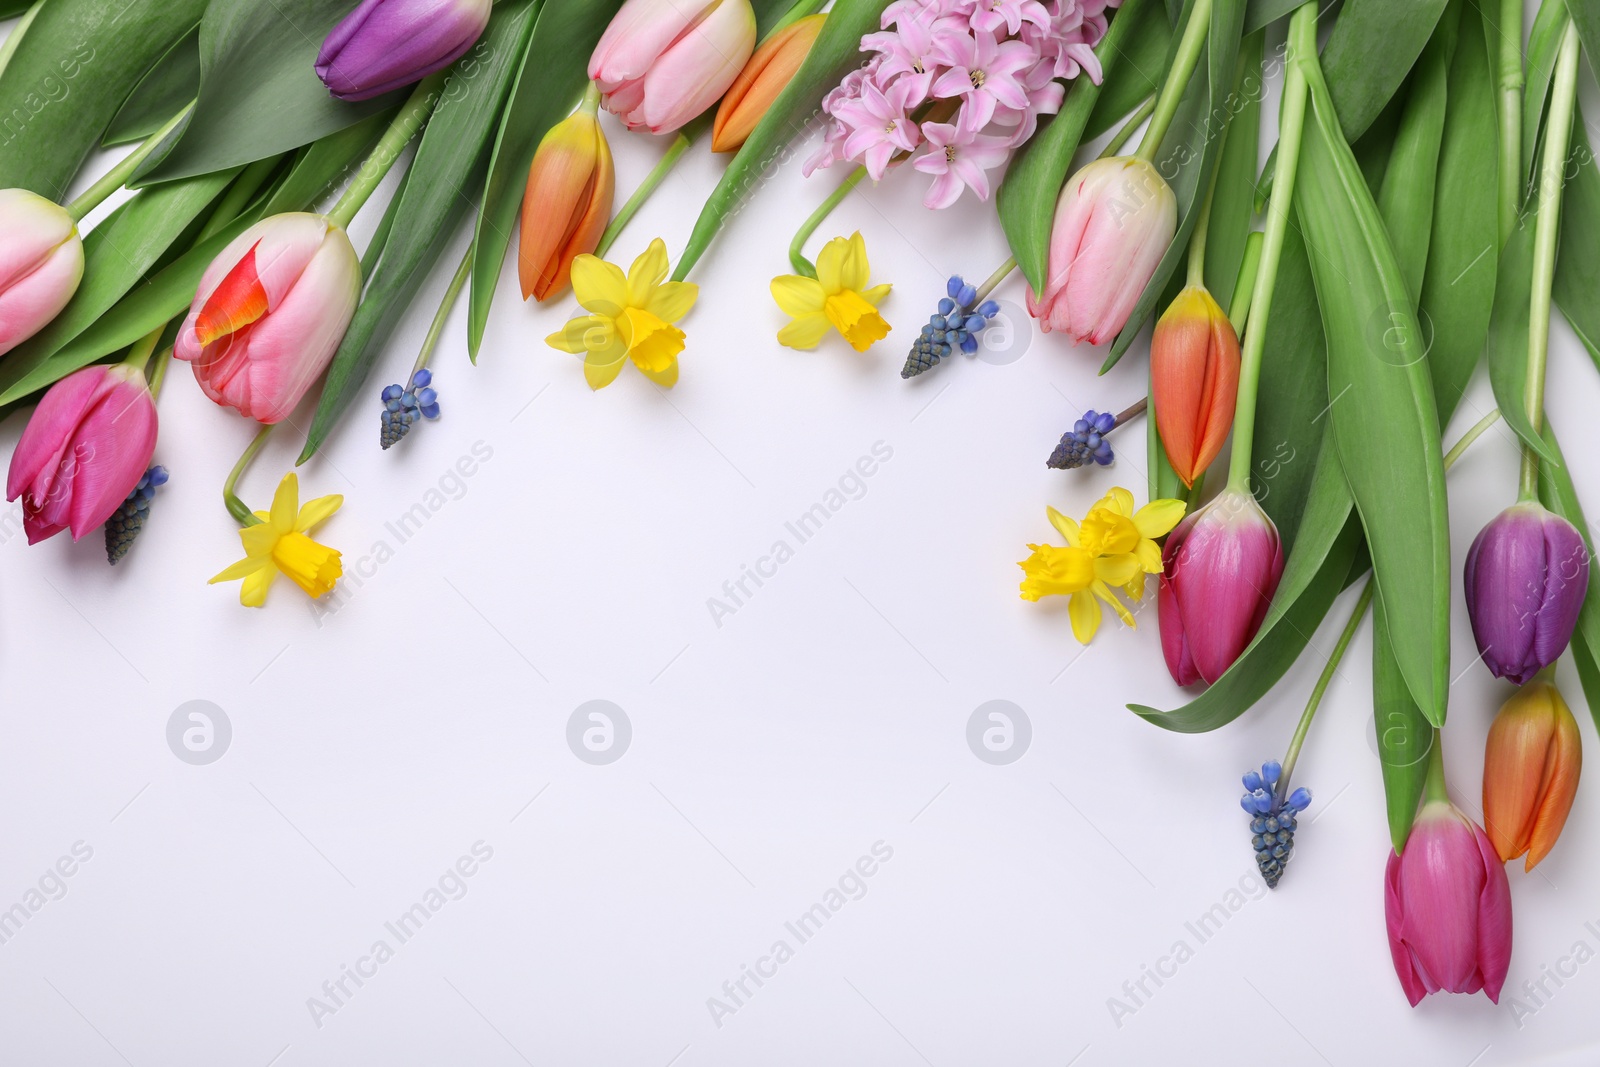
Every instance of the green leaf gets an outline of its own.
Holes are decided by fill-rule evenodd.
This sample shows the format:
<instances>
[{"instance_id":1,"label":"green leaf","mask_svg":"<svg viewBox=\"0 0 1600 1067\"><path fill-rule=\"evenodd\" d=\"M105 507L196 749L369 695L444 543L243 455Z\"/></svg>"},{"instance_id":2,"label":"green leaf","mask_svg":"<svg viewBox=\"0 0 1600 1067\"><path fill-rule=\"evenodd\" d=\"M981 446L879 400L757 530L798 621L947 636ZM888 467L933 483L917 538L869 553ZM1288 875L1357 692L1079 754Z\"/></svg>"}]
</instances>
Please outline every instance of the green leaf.
<instances>
[{"instance_id":1,"label":"green leaf","mask_svg":"<svg viewBox=\"0 0 1600 1067\"><path fill-rule=\"evenodd\" d=\"M199 34L196 28L177 42L143 78L124 102L102 138L102 147L108 147L142 141L160 130L198 94L200 82Z\"/></svg>"},{"instance_id":2,"label":"green leaf","mask_svg":"<svg viewBox=\"0 0 1600 1067\"><path fill-rule=\"evenodd\" d=\"M1600 9L1590 0L1567 0L1567 8L1578 31L1583 48L1587 56L1592 70L1600 77ZM1553 3L1547 6L1557 6Z\"/></svg>"},{"instance_id":3,"label":"green leaf","mask_svg":"<svg viewBox=\"0 0 1600 1067\"><path fill-rule=\"evenodd\" d=\"M1496 282L1498 230L1497 176L1498 132L1490 64L1476 8L1464 4L1458 41L1449 74L1448 101L1439 154L1432 229L1420 298L1419 319L1425 337L1432 337L1427 360L1441 428L1448 425L1484 349Z\"/></svg>"},{"instance_id":4,"label":"green leaf","mask_svg":"<svg viewBox=\"0 0 1600 1067\"><path fill-rule=\"evenodd\" d=\"M0 0L0 19L9 19L20 15L33 5L33 0Z\"/></svg>"},{"instance_id":5,"label":"green leaf","mask_svg":"<svg viewBox=\"0 0 1600 1067\"><path fill-rule=\"evenodd\" d=\"M22 187L61 202L75 174L128 95L149 68L197 23L206 7L205 0L163 0L115 4L102 0L50 0L39 12L0 77L0 188Z\"/></svg>"},{"instance_id":6,"label":"green leaf","mask_svg":"<svg viewBox=\"0 0 1600 1067\"><path fill-rule=\"evenodd\" d=\"M1217 169L1206 242L1204 275L1207 288L1223 309L1231 308L1236 284L1254 214L1255 187L1260 155L1260 115L1263 87L1260 82L1264 37L1258 32L1243 39L1239 61L1245 79L1231 100L1239 100L1238 108L1226 128Z\"/></svg>"},{"instance_id":7,"label":"green leaf","mask_svg":"<svg viewBox=\"0 0 1600 1067\"><path fill-rule=\"evenodd\" d=\"M1428 759L1435 737L1434 729L1414 700L1396 659L1387 621L1389 617L1380 604L1375 612L1372 652L1374 728L1384 784L1387 814L1393 848L1396 853L1402 851L1412 826L1428 772Z\"/></svg>"},{"instance_id":8,"label":"green leaf","mask_svg":"<svg viewBox=\"0 0 1600 1067\"><path fill-rule=\"evenodd\" d=\"M1060 113L1042 121L1037 132L1014 156L997 195L997 211L1012 252L1034 292L1043 291L1047 268L1049 243L1057 203L1078 147L1092 118L1100 112L1099 101L1112 93L1115 85L1143 83L1145 76L1136 62L1125 62L1122 55L1142 43L1162 38L1155 27L1167 27L1164 13L1154 0L1128 0L1112 19L1106 35L1096 49L1104 69L1104 86L1096 86L1085 76L1072 83Z\"/></svg>"},{"instance_id":9,"label":"green leaf","mask_svg":"<svg viewBox=\"0 0 1600 1067\"><path fill-rule=\"evenodd\" d=\"M1177 202L1178 224L1174 238L1099 370L1102 375L1119 361L1157 307L1171 277L1187 254L1187 247L1216 164L1223 136L1232 118L1229 100L1244 98L1241 88L1248 73L1240 61L1241 28L1244 15L1244 0L1213 0L1204 67L1193 76L1153 164L1171 189ZM1188 15L1175 31L1180 39Z\"/></svg>"},{"instance_id":10,"label":"green leaf","mask_svg":"<svg viewBox=\"0 0 1600 1067\"><path fill-rule=\"evenodd\" d=\"M1547 462L1558 462L1527 416L1524 396L1530 322L1533 247L1537 216L1536 205L1531 205L1507 240L1498 260L1496 285L1487 338L1487 348L1490 378L1497 404L1505 423Z\"/></svg>"},{"instance_id":11,"label":"green leaf","mask_svg":"<svg viewBox=\"0 0 1600 1067\"><path fill-rule=\"evenodd\" d=\"M343 129L396 103L398 92L354 104L333 97L314 72L315 58L325 36L351 8L347 0L211 0L200 23L201 83L195 110L185 126L155 151L135 179L148 184L229 168L286 152Z\"/></svg>"},{"instance_id":12,"label":"green leaf","mask_svg":"<svg viewBox=\"0 0 1600 1067\"><path fill-rule=\"evenodd\" d=\"M1561 234L1553 291L1554 299L1595 362L1600 368L1600 302L1595 296L1600 290L1600 174L1587 138L1587 128L1580 115L1573 127L1574 149L1571 155L1576 167L1564 189L1561 213Z\"/></svg>"},{"instance_id":13,"label":"green leaf","mask_svg":"<svg viewBox=\"0 0 1600 1067\"><path fill-rule=\"evenodd\" d=\"M1445 7L1447 0L1346 0L1320 58L1331 101L1347 141L1355 141L1396 93L1429 41Z\"/></svg>"},{"instance_id":14,"label":"green leaf","mask_svg":"<svg viewBox=\"0 0 1600 1067\"><path fill-rule=\"evenodd\" d=\"M376 114L351 126L322 138L301 151L285 182L277 189L259 215L263 217L283 212L304 210L330 193L379 140L399 109L394 108Z\"/></svg>"},{"instance_id":15,"label":"green leaf","mask_svg":"<svg viewBox=\"0 0 1600 1067\"><path fill-rule=\"evenodd\" d=\"M1305 1L1303 0L1249 0L1244 25L1244 32L1248 34L1260 30L1281 18L1291 13Z\"/></svg>"},{"instance_id":16,"label":"green leaf","mask_svg":"<svg viewBox=\"0 0 1600 1067\"><path fill-rule=\"evenodd\" d=\"M1422 339L1406 286L1378 210L1341 131L1332 100L1312 58L1307 58L1310 104L1302 145L1303 159L1295 200L1310 258L1327 341L1329 413L1340 460L1365 533L1397 660L1411 692L1431 723L1443 724L1449 688L1449 534L1439 428Z\"/></svg>"},{"instance_id":17,"label":"green leaf","mask_svg":"<svg viewBox=\"0 0 1600 1067\"><path fill-rule=\"evenodd\" d=\"M535 150L546 132L574 109L586 84L588 59L622 0L544 0L499 125L475 229L475 247L468 309L468 344L470 357L476 362L498 280L518 221L527 175Z\"/></svg>"},{"instance_id":18,"label":"green leaf","mask_svg":"<svg viewBox=\"0 0 1600 1067\"><path fill-rule=\"evenodd\" d=\"M1531 168L1543 130L1543 122L1560 44L1568 19L1564 4L1558 1L1539 5L1535 21L1529 35L1524 74L1521 166L1524 188L1531 192ZM1498 58L1498 5L1491 4L1487 13L1487 38L1495 45L1490 49L1491 63Z\"/></svg>"},{"instance_id":19,"label":"green leaf","mask_svg":"<svg viewBox=\"0 0 1600 1067\"><path fill-rule=\"evenodd\" d=\"M1083 141L1095 139L1118 124L1158 90L1172 44L1172 24L1158 5L1150 4L1115 56L1116 75L1112 75L1104 65L1113 58L1102 42L1094 47L1102 62L1103 76L1097 100L1081 137ZM1132 5L1126 2L1111 15L1126 11Z\"/></svg>"},{"instance_id":20,"label":"green leaf","mask_svg":"<svg viewBox=\"0 0 1600 1067\"><path fill-rule=\"evenodd\" d=\"M539 6L532 0L500 0L478 46L454 66L408 171L380 260L350 326L331 363L306 443L296 463L304 463L316 453L364 386L388 336L472 203L461 191L476 187L485 171L489 146L502 108L528 48Z\"/></svg>"},{"instance_id":21,"label":"green leaf","mask_svg":"<svg viewBox=\"0 0 1600 1067\"><path fill-rule=\"evenodd\" d=\"M1600 729L1600 637L1600 582L1591 569L1589 586L1570 645L1591 714ZM1570 521L1583 537L1590 559L1594 560L1594 543L1567 466L1540 463L1539 468L1538 498L1545 507ZM1561 451L1552 426L1546 421L1543 436L1551 451L1560 457Z\"/></svg>"}]
</instances>

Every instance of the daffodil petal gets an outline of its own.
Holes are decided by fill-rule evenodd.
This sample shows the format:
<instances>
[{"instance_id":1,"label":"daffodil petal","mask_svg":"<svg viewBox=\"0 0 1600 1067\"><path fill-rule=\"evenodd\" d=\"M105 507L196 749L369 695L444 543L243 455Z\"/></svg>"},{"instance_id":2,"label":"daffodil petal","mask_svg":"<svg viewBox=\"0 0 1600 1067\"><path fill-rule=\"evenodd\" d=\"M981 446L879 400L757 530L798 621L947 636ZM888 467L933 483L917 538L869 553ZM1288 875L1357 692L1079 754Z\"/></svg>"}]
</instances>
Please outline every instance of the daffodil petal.
<instances>
[{"instance_id":1,"label":"daffodil petal","mask_svg":"<svg viewBox=\"0 0 1600 1067\"><path fill-rule=\"evenodd\" d=\"M841 288L859 291L868 287L870 275L870 270L864 237L858 230L843 242L843 253L838 262L839 282Z\"/></svg>"},{"instance_id":2,"label":"daffodil petal","mask_svg":"<svg viewBox=\"0 0 1600 1067\"><path fill-rule=\"evenodd\" d=\"M1123 585L1136 575L1142 573L1138 559L1132 552L1118 555L1104 556L1096 559L1094 566L1096 579L1109 585Z\"/></svg>"},{"instance_id":3,"label":"daffodil petal","mask_svg":"<svg viewBox=\"0 0 1600 1067\"><path fill-rule=\"evenodd\" d=\"M640 370L643 375L656 384L665 388L671 388L677 383L679 376L679 363L675 357L668 365L661 369L653 369L640 366Z\"/></svg>"},{"instance_id":4,"label":"daffodil petal","mask_svg":"<svg viewBox=\"0 0 1600 1067\"><path fill-rule=\"evenodd\" d=\"M255 573L263 568L272 569L270 559L264 558L247 557L233 563L208 580L208 585L237 580Z\"/></svg>"},{"instance_id":5,"label":"daffodil petal","mask_svg":"<svg viewBox=\"0 0 1600 1067\"><path fill-rule=\"evenodd\" d=\"M830 324L826 316L821 311L800 315L778 332L777 339L780 344L796 349L809 350L817 347L829 331Z\"/></svg>"},{"instance_id":6,"label":"daffodil petal","mask_svg":"<svg viewBox=\"0 0 1600 1067\"><path fill-rule=\"evenodd\" d=\"M603 350L621 342L613 318L596 315L573 317L560 332L548 336L545 341L552 348L574 354L582 354L589 351Z\"/></svg>"},{"instance_id":7,"label":"daffodil petal","mask_svg":"<svg viewBox=\"0 0 1600 1067\"><path fill-rule=\"evenodd\" d=\"M287 533L293 530L295 519L298 513L298 483L296 474L292 471L283 477L276 490L271 508L268 525L279 534Z\"/></svg>"},{"instance_id":8,"label":"daffodil petal","mask_svg":"<svg viewBox=\"0 0 1600 1067\"><path fill-rule=\"evenodd\" d=\"M1091 584L1090 588L1094 595L1109 604L1125 624L1132 628L1136 628L1136 621L1131 613L1116 597L1109 586L1098 580Z\"/></svg>"},{"instance_id":9,"label":"daffodil petal","mask_svg":"<svg viewBox=\"0 0 1600 1067\"><path fill-rule=\"evenodd\" d=\"M278 573L277 569L270 564L245 577L240 592L240 602L243 607L264 607L267 593Z\"/></svg>"},{"instance_id":10,"label":"daffodil petal","mask_svg":"<svg viewBox=\"0 0 1600 1067\"><path fill-rule=\"evenodd\" d=\"M848 255L848 238L838 237L827 241L816 258L817 279L824 292L830 295L838 292L845 287L842 279L843 275L844 262Z\"/></svg>"},{"instance_id":11,"label":"daffodil petal","mask_svg":"<svg viewBox=\"0 0 1600 1067\"><path fill-rule=\"evenodd\" d=\"M1170 532L1181 520L1188 506L1183 500L1169 499L1159 499L1150 502L1133 514L1133 523L1143 537L1148 538L1160 537Z\"/></svg>"},{"instance_id":12,"label":"daffodil petal","mask_svg":"<svg viewBox=\"0 0 1600 1067\"><path fill-rule=\"evenodd\" d=\"M860 291L861 297L876 308L886 298L893 287L889 282Z\"/></svg>"},{"instance_id":13,"label":"daffodil petal","mask_svg":"<svg viewBox=\"0 0 1600 1067\"><path fill-rule=\"evenodd\" d=\"M627 361L626 349L624 345L614 353L590 353L584 362L584 372L586 380L592 389L597 391L609 385L617 378Z\"/></svg>"},{"instance_id":14,"label":"daffodil petal","mask_svg":"<svg viewBox=\"0 0 1600 1067\"><path fill-rule=\"evenodd\" d=\"M1132 577L1124 588L1130 598L1136 602L1141 601L1144 597L1146 573L1141 570Z\"/></svg>"},{"instance_id":15,"label":"daffodil petal","mask_svg":"<svg viewBox=\"0 0 1600 1067\"><path fill-rule=\"evenodd\" d=\"M571 270L571 285L580 306L597 315L616 318L629 303L629 283L621 268L590 254L581 254L574 259Z\"/></svg>"},{"instance_id":16,"label":"daffodil petal","mask_svg":"<svg viewBox=\"0 0 1600 1067\"><path fill-rule=\"evenodd\" d=\"M822 312L827 294L818 280L797 275L782 275L772 279L770 286L771 293L779 308L786 314L794 318Z\"/></svg>"},{"instance_id":17,"label":"daffodil petal","mask_svg":"<svg viewBox=\"0 0 1600 1067\"><path fill-rule=\"evenodd\" d=\"M636 258L630 268L627 278L628 303L636 307L643 307L647 305L653 289L666 279L670 264L664 241L659 237L652 240L647 249Z\"/></svg>"},{"instance_id":18,"label":"daffodil petal","mask_svg":"<svg viewBox=\"0 0 1600 1067\"><path fill-rule=\"evenodd\" d=\"M695 283L669 282L655 286L642 308L667 323L673 323L687 315L696 302L698 295L698 287Z\"/></svg>"},{"instance_id":19,"label":"daffodil petal","mask_svg":"<svg viewBox=\"0 0 1600 1067\"><path fill-rule=\"evenodd\" d=\"M1053 527L1065 538L1068 545L1076 548L1079 543L1079 527L1077 521L1060 512L1052 506L1047 506L1047 515Z\"/></svg>"},{"instance_id":20,"label":"daffodil petal","mask_svg":"<svg viewBox=\"0 0 1600 1067\"><path fill-rule=\"evenodd\" d=\"M1160 548L1153 540L1145 539L1140 542L1135 552L1141 569L1144 573L1155 574L1160 573L1163 568Z\"/></svg>"},{"instance_id":21,"label":"daffodil petal","mask_svg":"<svg viewBox=\"0 0 1600 1067\"><path fill-rule=\"evenodd\" d=\"M1083 589L1072 594L1069 601L1069 616L1074 635L1079 642L1086 645L1091 642L1100 625L1102 614L1099 604L1093 595Z\"/></svg>"},{"instance_id":22,"label":"daffodil petal","mask_svg":"<svg viewBox=\"0 0 1600 1067\"><path fill-rule=\"evenodd\" d=\"M339 494L332 494L317 498L301 507L294 531L304 533L309 531L328 519L341 508L344 498Z\"/></svg>"}]
</instances>

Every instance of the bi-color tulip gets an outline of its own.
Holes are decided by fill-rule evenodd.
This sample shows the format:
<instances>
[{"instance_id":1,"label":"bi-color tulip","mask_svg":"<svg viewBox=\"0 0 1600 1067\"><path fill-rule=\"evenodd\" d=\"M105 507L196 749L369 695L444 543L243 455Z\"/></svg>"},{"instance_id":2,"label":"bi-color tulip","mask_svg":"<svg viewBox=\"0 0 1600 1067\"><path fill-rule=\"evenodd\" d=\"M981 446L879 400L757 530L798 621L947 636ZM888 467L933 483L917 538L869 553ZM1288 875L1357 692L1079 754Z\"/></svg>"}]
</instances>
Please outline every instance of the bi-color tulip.
<instances>
[{"instance_id":1,"label":"bi-color tulip","mask_svg":"<svg viewBox=\"0 0 1600 1067\"><path fill-rule=\"evenodd\" d=\"M1390 854L1385 876L1385 914L1392 960L1403 989L1413 1007L1431 992L1475 993L1481 990L1496 1003L1508 970L1511 947L1512 921L1509 885L1502 861L1485 833L1445 799L1437 799L1423 805L1401 855Z\"/></svg>"},{"instance_id":2,"label":"bi-color tulip","mask_svg":"<svg viewBox=\"0 0 1600 1067\"><path fill-rule=\"evenodd\" d=\"M528 177L522 208L518 268L523 297L542 301L568 287L572 262L578 255L594 252L609 222L614 198L615 181L612 154L591 100L546 133L535 153Z\"/></svg>"},{"instance_id":3,"label":"bi-color tulip","mask_svg":"<svg viewBox=\"0 0 1600 1067\"><path fill-rule=\"evenodd\" d=\"M1548 854L1563 828L1575 797L1582 761L1580 734L1576 721L1555 686L1537 680L1518 690L1502 707L1491 726L1487 739L1483 784L1483 807L1486 832L1500 858L1507 861L1526 854L1525 870L1530 870Z\"/></svg>"},{"instance_id":4,"label":"bi-color tulip","mask_svg":"<svg viewBox=\"0 0 1600 1067\"><path fill-rule=\"evenodd\" d=\"M823 14L815 14L798 20L758 46L723 98L714 120L712 135L712 150L719 153L734 151L741 147L778 96L793 78L808 55L827 17Z\"/></svg>"},{"instance_id":5,"label":"bi-color tulip","mask_svg":"<svg viewBox=\"0 0 1600 1067\"><path fill-rule=\"evenodd\" d=\"M1278 530L1249 492L1231 487L1178 525L1165 543L1158 599L1158 614L1164 657L1170 673L1178 684L1213 683L1236 661L1261 627L1282 574L1284 560Z\"/></svg>"},{"instance_id":6,"label":"bi-color tulip","mask_svg":"<svg viewBox=\"0 0 1600 1067\"><path fill-rule=\"evenodd\" d=\"M1028 310L1045 332L1060 331L1080 342L1099 344L1119 334L1173 239L1176 228L1176 200L1171 189L1152 165L1135 157L1112 157L1091 162L1070 178L1059 199L1053 225L1044 293L1027 292Z\"/></svg>"},{"instance_id":7,"label":"bi-color tulip","mask_svg":"<svg viewBox=\"0 0 1600 1067\"><path fill-rule=\"evenodd\" d=\"M255 224L224 248L202 276L197 295L175 341L174 355L191 363L198 383L210 399L267 425L286 419L332 358L354 314L361 287L360 261L343 229L322 216L305 212L275 215Z\"/></svg>"},{"instance_id":8,"label":"bi-color tulip","mask_svg":"<svg viewBox=\"0 0 1600 1067\"><path fill-rule=\"evenodd\" d=\"M115 513L148 469L157 439L158 422L155 406L142 370L128 365L95 365L74 372L53 385L43 396L24 430L12 458L7 481L7 501L22 497L24 528L30 545L69 528L74 541L102 525Z\"/></svg>"},{"instance_id":9,"label":"bi-color tulip","mask_svg":"<svg viewBox=\"0 0 1600 1067\"><path fill-rule=\"evenodd\" d=\"M1522 685L1543 668L1555 662L1568 645L1587 590L1589 575L1588 549L1580 533L1570 522L1530 500L1508 507L1480 531L1468 552L1464 570L1465 599L1475 639L1484 661L1494 675Z\"/></svg>"},{"instance_id":10,"label":"bi-color tulip","mask_svg":"<svg viewBox=\"0 0 1600 1067\"><path fill-rule=\"evenodd\" d=\"M1233 423L1241 365L1239 341L1226 314L1203 286L1186 286L1156 323L1151 340L1151 393L1160 437L1171 466L1185 485L1191 487L1218 455Z\"/></svg>"},{"instance_id":11,"label":"bi-color tulip","mask_svg":"<svg viewBox=\"0 0 1600 1067\"><path fill-rule=\"evenodd\" d=\"M673 132L706 110L728 91L753 53L756 42L756 18L749 0L627 0L611 21L591 56L587 75L601 87L603 105L632 129L660 133Z\"/></svg>"},{"instance_id":12,"label":"bi-color tulip","mask_svg":"<svg viewBox=\"0 0 1600 1067\"><path fill-rule=\"evenodd\" d=\"M364 0L327 35L315 61L315 71L334 96L349 101L360 101L409 85L457 61L479 38L488 24L493 0Z\"/></svg>"},{"instance_id":13,"label":"bi-color tulip","mask_svg":"<svg viewBox=\"0 0 1600 1067\"><path fill-rule=\"evenodd\" d=\"M85 256L73 216L59 205L26 189L0 189L0 355L8 351L43 328L65 307L76 291L83 274Z\"/></svg>"}]
</instances>

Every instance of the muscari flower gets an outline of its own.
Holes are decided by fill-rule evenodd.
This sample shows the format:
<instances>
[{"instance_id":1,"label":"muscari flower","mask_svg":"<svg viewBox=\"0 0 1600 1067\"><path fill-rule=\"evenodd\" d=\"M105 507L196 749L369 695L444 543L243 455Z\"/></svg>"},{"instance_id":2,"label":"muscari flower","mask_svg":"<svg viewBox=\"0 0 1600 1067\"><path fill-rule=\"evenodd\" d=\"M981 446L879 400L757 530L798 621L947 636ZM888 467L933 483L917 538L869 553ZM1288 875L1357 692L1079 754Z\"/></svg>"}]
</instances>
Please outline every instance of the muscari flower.
<instances>
[{"instance_id":1,"label":"muscari flower","mask_svg":"<svg viewBox=\"0 0 1600 1067\"><path fill-rule=\"evenodd\" d=\"M157 465L148 469L115 513L107 521L104 527L108 563L114 565L125 557L135 539L142 531L149 515L150 506L157 489L170 479L166 467Z\"/></svg>"},{"instance_id":2,"label":"muscari flower","mask_svg":"<svg viewBox=\"0 0 1600 1067\"><path fill-rule=\"evenodd\" d=\"M292 472L284 476L276 492L270 512L255 511L258 523L239 530L246 556L210 579L208 584L243 579L239 603L251 607L262 607L272 582L282 572L310 596L317 599L331 591L342 573L341 552L314 541L306 534L333 515L344 502L341 494L322 496L299 507L297 476Z\"/></svg>"},{"instance_id":3,"label":"muscari flower","mask_svg":"<svg viewBox=\"0 0 1600 1067\"><path fill-rule=\"evenodd\" d=\"M1270 889L1276 887L1293 853L1293 842L1297 818L1311 803L1312 793L1303 786L1284 796L1277 788L1282 774L1281 764L1274 759L1263 763L1260 772L1250 771L1245 773L1242 780L1246 792L1241 799L1241 807L1251 818L1250 824L1251 840L1259 870Z\"/></svg>"},{"instance_id":4,"label":"muscari flower","mask_svg":"<svg viewBox=\"0 0 1600 1067\"><path fill-rule=\"evenodd\" d=\"M1047 467L1064 470L1075 469L1092 462L1101 466L1109 465L1115 457L1106 435L1117 426L1116 417L1110 412L1101 413L1090 408L1075 424L1073 430L1065 433L1047 460Z\"/></svg>"},{"instance_id":5,"label":"muscari flower","mask_svg":"<svg viewBox=\"0 0 1600 1067\"><path fill-rule=\"evenodd\" d=\"M977 304L977 290L957 274L947 280L947 296L939 301L936 312L923 327L908 356L901 373L902 379L917 376L931 369L958 349L969 355L977 352L979 345L977 338L1001 309L993 299Z\"/></svg>"},{"instance_id":6,"label":"muscari flower","mask_svg":"<svg viewBox=\"0 0 1600 1067\"><path fill-rule=\"evenodd\" d=\"M584 373L590 386L597 390L611 383L630 359L649 380L670 388L678 379L677 357L684 349L685 333L672 324L692 310L699 288L693 283L667 281L669 263L664 242L656 237L624 276L620 267L585 253L572 262L572 285L579 304L592 314L570 320L562 331L549 336L546 343L558 350L585 356Z\"/></svg>"},{"instance_id":7,"label":"muscari flower","mask_svg":"<svg viewBox=\"0 0 1600 1067\"><path fill-rule=\"evenodd\" d=\"M432 372L423 368L414 372L406 387L394 383L382 389L381 398L384 404L381 414L380 444L385 451L403 438L419 418L438 419L440 412L437 394L431 386Z\"/></svg>"},{"instance_id":8,"label":"muscari flower","mask_svg":"<svg viewBox=\"0 0 1600 1067\"><path fill-rule=\"evenodd\" d=\"M877 309L892 287L887 283L869 287L870 270L864 241L859 231L848 238L840 237L828 241L817 258L817 278L786 274L773 279L770 287L775 302L793 320L778 333L779 343L797 349L814 349L831 328L836 329L857 352L864 352L891 330Z\"/></svg>"}]
</instances>

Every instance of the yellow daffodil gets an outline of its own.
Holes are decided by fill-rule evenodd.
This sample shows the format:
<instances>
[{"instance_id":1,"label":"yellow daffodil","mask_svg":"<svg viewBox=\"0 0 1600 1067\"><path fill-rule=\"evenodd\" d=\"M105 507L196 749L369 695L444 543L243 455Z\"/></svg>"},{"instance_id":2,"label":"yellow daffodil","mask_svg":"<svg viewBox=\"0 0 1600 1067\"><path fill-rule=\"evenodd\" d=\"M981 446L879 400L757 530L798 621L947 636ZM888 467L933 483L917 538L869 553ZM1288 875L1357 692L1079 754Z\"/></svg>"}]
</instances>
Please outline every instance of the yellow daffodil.
<instances>
[{"instance_id":1,"label":"yellow daffodil","mask_svg":"<svg viewBox=\"0 0 1600 1067\"><path fill-rule=\"evenodd\" d=\"M241 529L240 535L246 556L209 580L213 583L243 579L240 601L243 606L260 607L276 575L282 572L314 599L329 593L342 573L341 553L311 539L305 534L337 512L344 498L336 494L318 498L299 507L297 477L292 471L283 478L275 494L270 512L255 511L259 523Z\"/></svg>"},{"instance_id":2,"label":"yellow daffodil","mask_svg":"<svg viewBox=\"0 0 1600 1067\"><path fill-rule=\"evenodd\" d=\"M633 263L627 275L615 265L588 254L577 256L572 263L571 282L578 303L591 314L570 320L562 331L548 336L547 343L558 350L585 355L585 378L596 391L611 383L630 359L647 378L668 388L678 379L677 355L684 350L685 333L672 324L692 310L699 288L691 283L667 281L669 262L664 242L657 237Z\"/></svg>"},{"instance_id":3,"label":"yellow daffodil","mask_svg":"<svg viewBox=\"0 0 1600 1067\"><path fill-rule=\"evenodd\" d=\"M1113 556L1131 552L1137 558L1141 571L1127 585L1129 593L1135 600L1143 598L1144 574L1159 574L1162 569L1161 549L1154 539L1170 532L1184 516L1187 504L1178 499L1158 499L1135 511L1133 495L1124 488L1114 487L1090 509L1082 524L1082 546L1096 556Z\"/></svg>"},{"instance_id":4,"label":"yellow daffodil","mask_svg":"<svg viewBox=\"0 0 1600 1067\"><path fill-rule=\"evenodd\" d=\"M888 283L869 287L870 271L864 241L859 231L848 238L839 237L829 241L818 255L816 279L792 274L773 278L770 289L779 308L793 320L776 335L782 345L799 349L815 349L831 327L837 330L855 350L862 353L891 330L876 308L892 289Z\"/></svg>"},{"instance_id":5,"label":"yellow daffodil","mask_svg":"<svg viewBox=\"0 0 1600 1067\"><path fill-rule=\"evenodd\" d=\"M1020 586L1022 599L1036 601L1048 595L1069 595L1069 615L1075 638L1086 645L1098 630L1102 617L1101 600L1111 605L1121 619L1131 627L1136 625L1132 613L1113 595L1111 587L1124 585L1142 574L1137 558L1131 553L1102 557L1083 547L1078 523L1050 506L1047 511L1048 519L1067 542L1067 547L1030 544L1031 556L1020 563L1026 576Z\"/></svg>"}]
</instances>

